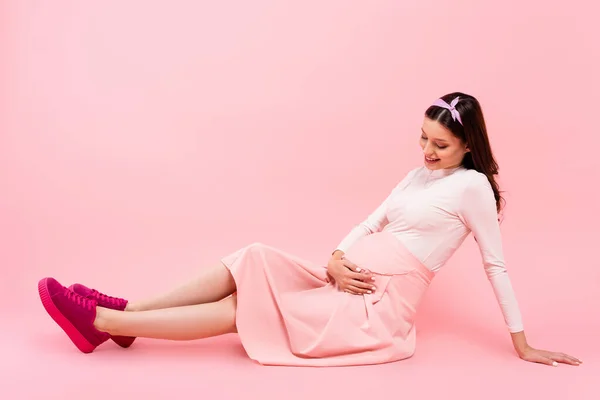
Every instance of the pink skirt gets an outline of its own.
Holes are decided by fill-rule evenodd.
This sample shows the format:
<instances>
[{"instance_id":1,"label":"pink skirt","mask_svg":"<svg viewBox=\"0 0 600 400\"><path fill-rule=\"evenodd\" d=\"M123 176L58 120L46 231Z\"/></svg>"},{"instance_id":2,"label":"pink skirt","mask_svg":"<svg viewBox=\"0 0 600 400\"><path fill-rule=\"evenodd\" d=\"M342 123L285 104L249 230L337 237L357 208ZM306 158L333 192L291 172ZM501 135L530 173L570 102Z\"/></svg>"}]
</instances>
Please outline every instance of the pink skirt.
<instances>
[{"instance_id":1,"label":"pink skirt","mask_svg":"<svg viewBox=\"0 0 600 400\"><path fill-rule=\"evenodd\" d=\"M391 234L385 231L362 237L345 253L345 258L362 268L370 270L375 276L376 291L372 294L354 295L341 291L336 284L327 282L326 268L269 246L258 243L247 246L223 258L222 262L230 270L237 285L237 304L236 323L241 342L250 358L264 365L311 366L340 366L378 364L406 359L414 354L416 335L414 322L417 308L434 275Z\"/></svg>"}]
</instances>

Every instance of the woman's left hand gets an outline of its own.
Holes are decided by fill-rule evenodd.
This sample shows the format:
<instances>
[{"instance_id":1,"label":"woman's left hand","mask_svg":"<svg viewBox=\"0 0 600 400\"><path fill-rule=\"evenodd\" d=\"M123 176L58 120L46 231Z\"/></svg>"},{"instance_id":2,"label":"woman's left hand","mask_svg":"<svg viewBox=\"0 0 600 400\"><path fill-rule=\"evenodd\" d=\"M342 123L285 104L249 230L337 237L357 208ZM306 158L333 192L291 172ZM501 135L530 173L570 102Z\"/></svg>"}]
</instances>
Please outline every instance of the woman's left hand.
<instances>
[{"instance_id":1,"label":"woman's left hand","mask_svg":"<svg viewBox=\"0 0 600 400\"><path fill-rule=\"evenodd\" d=\"M562 353L536 349L529 346L520 356L525 361L540 363L553 366L557 366L559 362L561 363L578 366L582 363L582 361L572 356Z\"/></svg>"}]
</instances>

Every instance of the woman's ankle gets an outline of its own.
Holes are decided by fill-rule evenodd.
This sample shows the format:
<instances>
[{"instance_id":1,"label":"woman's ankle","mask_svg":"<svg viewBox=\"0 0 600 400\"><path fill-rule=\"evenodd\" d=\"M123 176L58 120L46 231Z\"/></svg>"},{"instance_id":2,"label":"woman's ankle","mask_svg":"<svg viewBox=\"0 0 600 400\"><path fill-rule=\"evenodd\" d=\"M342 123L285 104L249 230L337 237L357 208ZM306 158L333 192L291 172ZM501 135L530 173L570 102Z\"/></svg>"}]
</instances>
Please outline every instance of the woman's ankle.
<instances>
[{"instance_id":1,"label":"woman's ankle","mask_svg":"<svg viewBox=\"0 0 600 400\"><path fill-rule=\"evenodd\" d=\"M111 311L99 306L97 307L96 308L96 315L95 319L93 323L94 326L98 331L107 333L111 334L109 327L108 319L106 317L106 311Z\"/></svg>"}]
</instances>

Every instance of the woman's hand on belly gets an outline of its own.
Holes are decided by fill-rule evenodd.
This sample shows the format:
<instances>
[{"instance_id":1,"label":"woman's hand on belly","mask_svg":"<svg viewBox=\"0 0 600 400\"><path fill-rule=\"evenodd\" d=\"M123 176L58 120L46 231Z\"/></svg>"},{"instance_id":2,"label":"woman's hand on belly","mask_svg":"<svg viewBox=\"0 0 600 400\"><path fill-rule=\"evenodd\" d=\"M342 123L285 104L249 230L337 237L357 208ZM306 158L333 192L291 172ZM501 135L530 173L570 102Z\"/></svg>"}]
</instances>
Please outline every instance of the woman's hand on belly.
<instances>
[{"instance_id":1,"label":"woman's hand on belly","mask_svg":"<svg viewBox=\"0 0 600 400\"><path fill-rule=\"evenodd\" d=\"M372 283L375 279L369 271L363 270L348 260L344 258L341 259L331 258L328 263L327 268L327 273L333 278L339 289L352 294L358 295L369 294L375 291L377 287Z\"/></svg>"}]
</instances>

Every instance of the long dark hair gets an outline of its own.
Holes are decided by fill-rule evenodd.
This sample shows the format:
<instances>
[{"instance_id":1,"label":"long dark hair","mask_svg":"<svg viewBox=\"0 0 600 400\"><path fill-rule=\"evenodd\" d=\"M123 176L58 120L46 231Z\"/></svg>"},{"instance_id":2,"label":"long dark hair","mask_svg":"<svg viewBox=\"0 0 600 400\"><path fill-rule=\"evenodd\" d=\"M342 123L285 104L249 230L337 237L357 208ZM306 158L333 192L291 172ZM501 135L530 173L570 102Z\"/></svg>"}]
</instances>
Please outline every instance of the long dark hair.
<instances>
[{"instance_id":1,"label":"long dark hair","mask_svg":"<svg viewBox=\"0 0 600 400\"><path fill-rule=\"evenodd\" d=\"M440 98L449 104L458 96L459 100L455 107L459 113L462 125L458 120L454 120L450 111L444 108L436 106L430 106L425 113L426 117L440 123L466 144L470 150L465 155L462 162L463 168L472 169L485 174L492 188L496 202L496 209L499 214L504 201L495 178L498 173L499 167L493 155L488 136L484 116L479 102L475 97L461 92L453 92Z\"/></svg>"}]
</instances>

